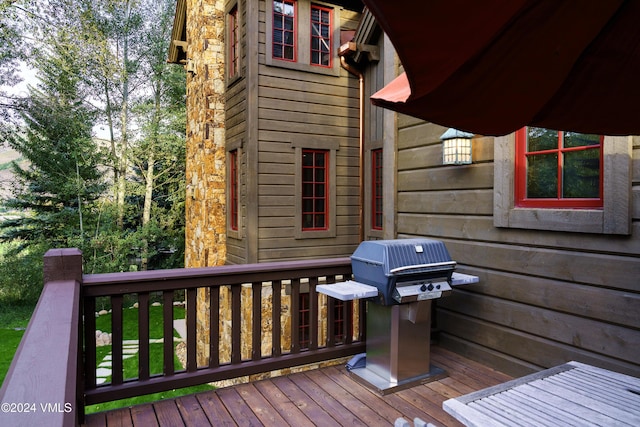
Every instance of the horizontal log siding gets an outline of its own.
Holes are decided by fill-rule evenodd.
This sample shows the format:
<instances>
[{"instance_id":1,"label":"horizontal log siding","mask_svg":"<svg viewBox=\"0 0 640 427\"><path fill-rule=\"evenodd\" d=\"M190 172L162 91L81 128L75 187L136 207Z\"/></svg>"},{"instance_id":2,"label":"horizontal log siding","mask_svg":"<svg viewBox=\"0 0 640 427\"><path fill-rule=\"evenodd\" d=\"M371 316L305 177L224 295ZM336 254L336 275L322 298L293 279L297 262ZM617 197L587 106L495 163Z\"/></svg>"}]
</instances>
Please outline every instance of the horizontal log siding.
<instances>
[{"instance_id":1,"label":"horizontal log siding","mask_svg":"<svg viewBox=\"0 0 640 427\"><path fill-rule=\"evenodd\" d=\"M257 262L350 255L358 243L358 81L342 69L339 77L305 72L266 65L266 30L264 2L260 2L258 88L258 163L257 232L258 239ZM336 238L295 239L295 215L296 197L300 197L295 191L295 152L292 142L304 145L305 138L312 138L317 141L321 135L322 140L338 142L335 187L336 195ZM353 26L355 12L341 11L342 25ZM256 209L250 205L246 209Z\"/></svg>"},{"instance_id":2,"label":"horizontal log siding","mask_svg":"<svg viewBox=\"0 0 640 427\"><path fill-rule=\"evenodd\" d=\"M240 264L248 262L246 254L246 239L243 238L247 221L246 203L242 203L246 198L246 170L247 158L246 154L247 132L246 110L247 106L247 39L246 35L247 23L247 12L246 1L239 0L239 8L243 15L240 21L241 65L241 77L229 83L226 89L225 95L225 138L228 144L227 150L231 142L235 147L241 140L241 151L242 155L239 161L239 169L241 176L239 180L240 189L239 193L239 206L241 218L240 223L242 228L236 237L228 233L226 244L227 256L226 263L233 264Z\"/></svg>"},{"instance_id":3,"label":"horizontal log siding","mask_svg":"<svg viewBox=\"0 0 640 427\"><path fill-rule=\"evenodd\" d=\"M637 350L640 346L640 156L640 141L634 142L632 224L632 236L582 234L499 228L493 227L493 138L474 139L474 164L467 166L442 166L439 136L447 129L399 115L398 188L398 237L425 236L443 240L455 260L459 262L458 271L480 276L480 283L456 289L451 296L437 301L437 325L441 344L513 375L520 375L573 360L578 360L640 377L640 362Z\"/></svg>"}]
</instances>

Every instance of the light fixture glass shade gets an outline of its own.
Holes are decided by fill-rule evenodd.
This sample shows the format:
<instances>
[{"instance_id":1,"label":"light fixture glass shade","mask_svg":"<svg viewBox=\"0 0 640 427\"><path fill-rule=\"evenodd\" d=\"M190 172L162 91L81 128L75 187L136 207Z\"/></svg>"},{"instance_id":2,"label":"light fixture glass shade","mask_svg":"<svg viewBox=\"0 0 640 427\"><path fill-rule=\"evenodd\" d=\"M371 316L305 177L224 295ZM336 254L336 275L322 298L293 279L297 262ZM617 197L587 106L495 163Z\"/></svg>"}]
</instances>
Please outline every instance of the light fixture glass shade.
<instances>
[{"instance_id":1,"label":"light fixture glass shade","mask_svg":"<svg viewBox=\"0 0 640 427\"><path fill-rule=\"evenodd\" d=\"M450 127L446 132L442 134L440 138L443 142L443 165L455 165L472 164L472 140L473 134L467 132L459 131Z\"/></svg>"}]
</instances>

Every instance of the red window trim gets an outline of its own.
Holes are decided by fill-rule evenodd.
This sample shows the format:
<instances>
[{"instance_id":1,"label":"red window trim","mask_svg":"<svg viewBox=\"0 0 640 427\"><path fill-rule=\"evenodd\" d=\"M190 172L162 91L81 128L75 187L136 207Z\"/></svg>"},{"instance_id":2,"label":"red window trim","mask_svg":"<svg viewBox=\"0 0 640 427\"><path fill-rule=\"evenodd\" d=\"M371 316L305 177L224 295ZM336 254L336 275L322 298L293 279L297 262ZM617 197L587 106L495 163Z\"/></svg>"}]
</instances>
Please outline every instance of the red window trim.
<instances>
[{"instance_id":1,"label":"red window trim","mask_svg":"<svg viewBox=\"0 0 640 427\"><path fill-rule=\"evenodd\" d=\"M302 157L306 154L314 154L314 162L312 166L306 166L302 163L302 194L299 196L302 197L302 210L301 215L302 227L302 231L323 231L328 229L329 219L329 150L307 149L302 149ZM324 215L324 224L321 228L316 226L304 227L304 221L305 215L312 215L313 220L312 223L315 224L316 215ZM319 182L315 181L315 169L324 169L324 182ZM311 181L304 181L304 170L311 167L313 170ZM316 196L315 188L319 183L324 185L323 197ZM317 155L324 155L324 167L316 166L315 160ZM312 198L312 211L304 211L304 201ZM323 207L324 211L315 211L316 202L315 201L320 199L323 200ZM304 196L305 192L305 185L312 185L312 196Z\"/></svg>"},{"instance_id":2,"label":"red window trim","mask_svg":"<svg viewBox=\"0 0 640 427\"><path fill-rule=\"evenodd\" d=\"M516 131L515 170L515 203L516 207L530 208L560 208L587 209L602 208L604 204L603 189L603 145L604 137L600 136L600 142L599 146L600 154L600 198L562 198L559 196L556 198L526 198L526 191L527 161L526 163L527 151L527 126ZM566 148L558 147L558 149L541 151L535 153L556 152L560 153L572 151L582 150L585 149L581 147L575 148ZM561 188L562 184L561 180L562 156L558 155L558 195L561 195ZM558 138L560 141L560 135L562 131L558 131Z\"/></svg>"},{"instance_id":3,"label":"red window trim","mask_svg":"<svg viewBox=\"0 0 640 427\"><path fill-rule=\"evenodd\" d=\"M238 8L236 4L229 13L229 56L230 60L229 71L229 77L234 77L238 74L239 70L239 54L238 25Z\"/></svg>"},{"instance_id":4,"label":"red window trim","mask_svg":"<svg viewBox=\"0 0 640 427\"><path fill-rule=\"evenodd\" d=\"M292 40L293 54L293 58L288 58L284 57L284 50L285 46L289 46L284 43L284 36L283 38L282 43L276 43L274 38L272 37L272 41L271 54L273 59L291 62L297 62L297 42L298 34L297 21L298 9L296 0L277 0L272 3L279 3L292 5L294 9L293 20L293 35ZM275 22L278 20L284 21L285 15L277 12L275 7L273 7L273 20L272 36L277 31L283 31L283 36L284 34L284 23L281 30L275 28ZM283 56L279 57L274 54L274 47L281 44Z\"/></svg>"},{"instance_id":5,"label":"red window trim","mask_svg":"<svg viewBox=\"0 0 640 427\"><path fill-rule=\"evenodd\" d=\"M311 24L310 29L310 64L313 66L323 67L328 68L332 68L333 64L333 48L332 44L333 16L333 10L330 8L324 7L317 5L311 4L311 11L310 20ZM312 15L314 10L318 10L322 13L323 12L327 12L329 16L329 35L326 39L321 36L315 36L313 30L313 26L314 22L312 19ZM313 53L314 51L312 47L314 38L317 38L327 42L329 49L329 61L328 65L313 62ZM318 24L323 25L322 22Z\"/></svg>"},{"instance_id":6,"label":"red window trim","mask_svg":"<svg viewBox=\"0 0 640 427\"><path fill-rule=\"evenodd\" d=\"M230 199L230 216L231 214L230 223L230 228L235 231L238 231L239 221L239 200L238 196L239 192L238 171L238 150L230 151Z\"/></svg>"},{"instance_id":7,"label":"red window trim","mask_svg":"<svg viewBox=\"0 0 640 427\"><path fill-rule=\"evenodd\" d=\"M299 296L299 345L301 349L305 349L309 347L311 339L310 338L310 293L300 293Z\"/></svg>"},{"instance_id":8,"label":"red window trim","mask_svg":"<svg viewBox=\"0 0 640 427\"><path fill-rule=\"evenodd\" d=\"M346 342L347 337L353 334L352 322L348 322L353 318L353 305L352 301L345 301L335 300L334 311L334 325L333 327L335 343L337 344ZM347 328L346 335L344 330L345 322ZM345 315L345 306L348 311L346 318Z\"/></svg>"},{"instance_id":9,"label":"red window trim","mask_svg":"<svg viewBox=\"0 0 640 427\"><path fill-rule=\"evenodd\" d=\"M382 201L383 197L382 190L382 171L383 167L382 162L382 148L379 148L372 150L371 172L372 174L371 183L372 181L371 201L372 205L371 210L371 228L375 230L382 230L383 228L382 211L377 210L379 200L382 207Z\"/></svg>"}]
</instances>

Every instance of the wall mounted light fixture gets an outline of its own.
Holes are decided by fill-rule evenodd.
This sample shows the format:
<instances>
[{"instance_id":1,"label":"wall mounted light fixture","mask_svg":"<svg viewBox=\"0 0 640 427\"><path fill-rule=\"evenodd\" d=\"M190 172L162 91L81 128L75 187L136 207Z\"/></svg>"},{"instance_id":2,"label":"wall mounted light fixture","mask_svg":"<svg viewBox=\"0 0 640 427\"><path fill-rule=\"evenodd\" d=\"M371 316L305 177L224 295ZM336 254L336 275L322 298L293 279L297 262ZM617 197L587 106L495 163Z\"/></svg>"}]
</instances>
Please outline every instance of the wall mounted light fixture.
<instances>
[{"instance_id":1,"label":"wall mounted light fixture","mask_svg":"<svg viewBox=\"0 0 640 427\"><path fill-rule=\"evenodd\" d=\"M472 139L474 134L458 130L450 127L447 131L442 134L440 138L443 143L443 165L455 165L472 164Z\"/></svg>"}]
</instances>

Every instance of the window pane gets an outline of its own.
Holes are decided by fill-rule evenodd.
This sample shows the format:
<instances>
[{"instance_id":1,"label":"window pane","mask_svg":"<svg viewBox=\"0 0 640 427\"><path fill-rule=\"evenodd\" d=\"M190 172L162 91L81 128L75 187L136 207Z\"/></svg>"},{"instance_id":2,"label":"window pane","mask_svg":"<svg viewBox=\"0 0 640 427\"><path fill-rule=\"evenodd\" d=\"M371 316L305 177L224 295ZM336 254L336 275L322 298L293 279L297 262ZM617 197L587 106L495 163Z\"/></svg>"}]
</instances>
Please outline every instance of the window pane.
<instances>
[{"instance_id":1,"label":"window pane","mask_svg":"<svg viewBox=\"0 0 640 427\"><path fill-rule=\"evenodd\" d=\"M557 198L557 154L547 154L543 155L533 155L527 157L527 170L526 197L531 198Z\"/></svg>"},{"instance_id":2,"label":"window pane","mask_svg":"<svg viewBox=\"0 0 640 427\"><path fill-rule=\"evenodd\" d=\"M326 228L325 219L325 215L320 214L315 216L316 220L315 227L318 228Z\"/></svg>"},{"instance_id":3,"label":"window pane","mask_svg":"<svg viewBox=\"0 0 640 427\"><path fill-rule=\"evenodd\" d=\"M315 202L315 212L318 213L323 213L325 209L324 208L324 199L316 199Z\"/></svg>"},{"instance_id":4,"label":"window pane","mask_svg":"<svg viewBox=\"0 0 640 427\"><path fill-rule=\"evenodd\" d=\"M544 129L545 128L528 127L527 144L527 151L531 152L554 149L558 149L558 132L554 130Z\"/></svg>"},{"instance_id":5,"label":"window pane","mask_svg":"<svg viewBox=\"0 0 640 427\"><path fill-rule=\"evenodd\" d=\"M564 146L565 148L585 146L600 145L600 136L598 135L577 133L575 132L564 132Z\"/></svg>"},{"instance_id":6,"label":"window pane","mask_svg":"<svg viewBox=\"0 0 640 427\"><path fill-rule=\"evenodd\" d=\"M309 198L310 199L303 199L303 212L308 213L313 212L313 199Z\"/></svg>"},{"instance_id":7,"label":"window pane","mask_svg":"<svg viewBox=\"0 0 640 427\"><path fill-rule=\"evenodd\" d=\"M325 170L323 169L316 169L315 177L315 181L318 182L324 182L325 180Z\"/></svg>"},{"instance_id":8,"label":"window pane","mask_svg":"<svg viewBox=\"0 0 640 427\"><path fill-rule=\"evenodd\" d=\"M316 184L315 187L315 196L318 197L324 197L325 195L325 184L323 183L321 184Z\"/></svg>"},{"instance_id":9,"label":"window pane","mask_svg":"<svg viewBox=\"0 0 640 427\"><path fill-rule=\"evenodd\" d=\"M313 228L313 215L311 214L304 214L302 217L302 223L303 221L302 227L307 229L309 228Z\"/></svg>"},{"instance_id":10,"label":"window pane","mask_svg":"<svg viewBox=\"0 0 640 427\"><path fill-rule=\"evenodd\" d=\"M563 181L563 197L568 198L600 198L600 166L599 149L587 149L585 150L567 152L564 156Z\"/></svg>"}]
</instances>

